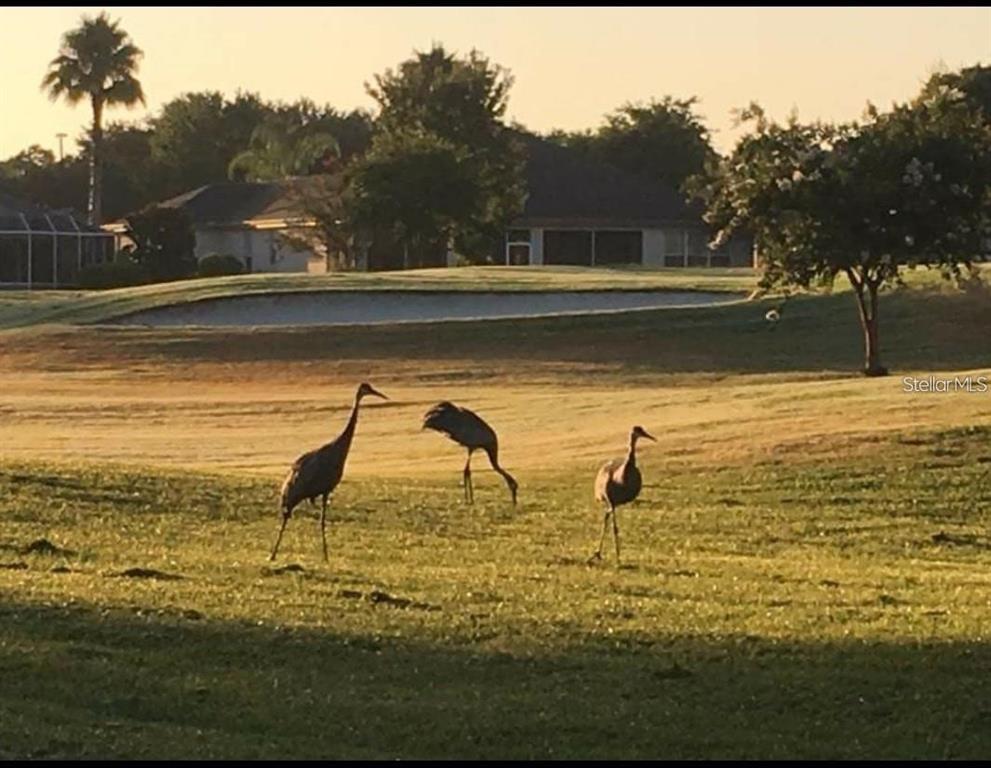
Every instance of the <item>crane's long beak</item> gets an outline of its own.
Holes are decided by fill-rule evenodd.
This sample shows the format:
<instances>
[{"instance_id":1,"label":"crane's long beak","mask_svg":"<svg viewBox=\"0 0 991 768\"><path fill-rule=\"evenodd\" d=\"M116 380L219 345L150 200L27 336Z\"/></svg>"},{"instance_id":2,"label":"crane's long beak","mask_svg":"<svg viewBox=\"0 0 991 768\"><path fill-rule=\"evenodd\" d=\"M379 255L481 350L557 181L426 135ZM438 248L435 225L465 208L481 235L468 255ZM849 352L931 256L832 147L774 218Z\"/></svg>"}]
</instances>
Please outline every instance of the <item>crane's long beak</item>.
<instances>
[{"instance_id":1,"label":"crane's long beak","mask_svg":"<svg viewBox=\"0 0 991 768\"><path fill-rule=\"evenodd\" d=\"M391 399L386 396L380 392L371 387L369 387L370 393L383 399L387 400Z\"/></svg>"},{"instance_id":2,"label":"crane's long beak","mask_svg":"<svg viewBox=\"0 0 991 768\"><path fill-rule=\"evenodd\" d=\"M652 441L657 442L656 438L649 434L644 431L643 430L642 436Z\"/></svg>"}]
</instances>

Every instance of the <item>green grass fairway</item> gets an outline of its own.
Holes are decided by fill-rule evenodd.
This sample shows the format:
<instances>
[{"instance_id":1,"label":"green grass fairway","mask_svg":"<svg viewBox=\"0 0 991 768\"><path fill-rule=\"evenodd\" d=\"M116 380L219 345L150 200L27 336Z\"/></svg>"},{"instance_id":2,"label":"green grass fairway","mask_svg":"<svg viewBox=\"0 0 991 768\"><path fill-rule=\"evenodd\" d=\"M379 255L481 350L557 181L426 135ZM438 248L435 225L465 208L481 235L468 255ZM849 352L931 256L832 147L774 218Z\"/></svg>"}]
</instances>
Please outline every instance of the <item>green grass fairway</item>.
<instances>
[{"instance_id":1,"label":"green grass fairway","mask_svg":"<svg viewBox=\"0 0 991 768\"><path fill-rule=\"evenodd\" d=\"M860 333L849 293L796 298L773 331L763 319L769 301L586 317L324 329L148 329L72 324L105 311L23 314L0 334L0 758L762 758L987 759L991 754L991 704L983 684L991 666L991 392L906 393L901 377L991 377L991 301L986 289L955 290L926 279L882 298L881 346L892 377L860 377ZM266 561L278 527L278 486L292 459L340 432L356 385L365 378L392 398L363 409L346 475L330 506L330 563L322 563L317 510L300 506L273 565ZM500 432L500 459L521 483L518 508L481 456L474 460L475 507L461 502L462 449L419 426L425 409L444 398L478 409ZM624 561L587 564L603 523L591 489L598 464L621 454L634 423L659 437L638 456L645 483L641 498L619 512Z\"/></svg>"},{"instance_id":2,"label":"green grass fairway","mask_svg":"<svg viewBox=\"0 0 991 768\"><path fill-rule=\"evenodd\" d=\"M601 520L588 498L589 477L522 474L522 506L514 511L492 473L478 474L476 509L461 505L456 470L444 479L345 482L334 505L329 566L320 562L317 518L305 511L291 523L275 568L265 562L276 528L273 485L247 479L129 470L8 465L0 473L4 529L0 725L7 754L34 757L351 757L982 758L991 753L991 710L980 680L990 671L991 485L981 475L991 469L991 428L914 435L876 444L875 459L807 465L772 462L720 471L664 471L647 455L648 484L637 507L620 512L625 565L586 566ZM72 554L25 553L36 539L45 538ZM145 568L144 578L121 575Z\"/></svg>"}]
</instances>

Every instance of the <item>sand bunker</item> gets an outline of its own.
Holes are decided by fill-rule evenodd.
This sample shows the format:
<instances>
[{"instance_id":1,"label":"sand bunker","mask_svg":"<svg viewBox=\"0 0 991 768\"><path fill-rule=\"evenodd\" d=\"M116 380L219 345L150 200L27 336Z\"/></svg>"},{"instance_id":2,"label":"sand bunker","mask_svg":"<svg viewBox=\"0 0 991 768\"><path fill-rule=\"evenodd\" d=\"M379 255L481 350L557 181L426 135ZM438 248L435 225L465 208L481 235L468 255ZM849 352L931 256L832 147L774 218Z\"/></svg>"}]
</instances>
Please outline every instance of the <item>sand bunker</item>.
<instances>
[{"instance_id":1,"label":"sand bunker","mask_svg":"<svg viewBox=\"0 0 991 768\"><path fill-rule=\"evenodd\" d=\"M648 309L693 307L729 303L740 300L744 296L726 293L686 292L610 291L497 293L382 291L333 292L269 294L205 300L141 311L113 320L115 324L151 326L286 326L313 325L358 325L586 314Z\"/></svg>"}]
</instances>

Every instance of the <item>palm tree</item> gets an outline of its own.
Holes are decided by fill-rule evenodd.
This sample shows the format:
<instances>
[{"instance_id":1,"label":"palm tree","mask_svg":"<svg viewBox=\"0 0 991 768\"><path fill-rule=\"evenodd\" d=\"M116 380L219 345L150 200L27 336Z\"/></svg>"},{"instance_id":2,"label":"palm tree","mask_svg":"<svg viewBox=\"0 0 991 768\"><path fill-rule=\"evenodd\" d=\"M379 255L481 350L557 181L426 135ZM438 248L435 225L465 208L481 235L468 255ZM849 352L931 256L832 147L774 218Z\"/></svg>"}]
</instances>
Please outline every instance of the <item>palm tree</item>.
<instances>
[{"instance_id":1,"label":"palm tree","mask_svg":"<svg viewBox=\"0 0 991 768\"><path fill-rule=\"evenodd\" d=\"M127 33L119 28L119 21L112 22L105 12L94 18L84 16L79 27L64 33L59 54L50 64L41 86L52 101L63 98L73 106L88 97L92 106L93 120L90 135L91 142L88 217L91 224L100 224L102 212L102 123L104 107L116 105L132 106L145 101L141 85L135 76L142 53L131 41Z\"/></svg>"},{"instance_id":2,"label":"palm tree","mask_svg":"<svg viewBox=\"0 0 991 768\"><path fill-rule=\"evenodd\" d=\"M255 181L274 181L311 172L320 160L340 157L340 149L336 138L318 122L295 124L291 118L277 116L258 125L253 132L250 141L250 148L235 156L229 166L229 177L234 178L240 177Z\"/></svg>"}]
</instances>

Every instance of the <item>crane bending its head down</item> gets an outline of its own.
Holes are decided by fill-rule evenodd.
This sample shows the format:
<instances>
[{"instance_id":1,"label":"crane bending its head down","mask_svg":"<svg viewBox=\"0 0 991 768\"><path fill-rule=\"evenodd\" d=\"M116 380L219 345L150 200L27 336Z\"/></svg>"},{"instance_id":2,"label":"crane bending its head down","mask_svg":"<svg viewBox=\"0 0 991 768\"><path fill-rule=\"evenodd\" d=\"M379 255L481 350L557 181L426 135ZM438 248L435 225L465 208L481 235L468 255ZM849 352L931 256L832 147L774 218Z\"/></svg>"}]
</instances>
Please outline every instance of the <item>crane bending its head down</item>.
<instances>
[{"instance_id":1,"label":"crane bending its head down","mask_svg":"<svg viewBox=\"0 0 991 768\"><path fill-rule=\"evenodd\" d=\"M486 452L494 470L503 477L511 493L513 504L517 503L518 482L498 463L498 439L493 428L476 413L466 408L460 407L445 400L431 408L424 416L423 429L430 429L441 433L468 450L468 454L463 473L465 498L466 502L473 503L473 490L470 464L473 451L481 449Z\"/></svg>"}]
</instances>

